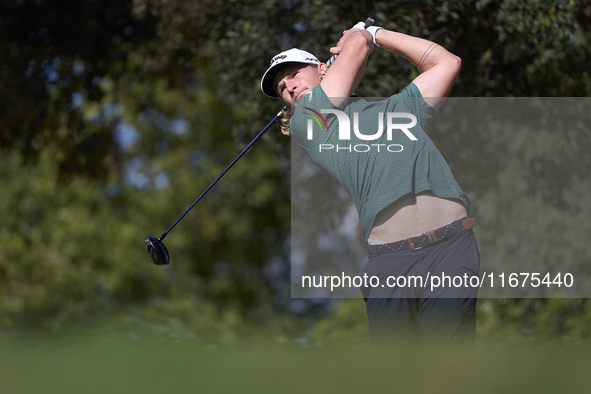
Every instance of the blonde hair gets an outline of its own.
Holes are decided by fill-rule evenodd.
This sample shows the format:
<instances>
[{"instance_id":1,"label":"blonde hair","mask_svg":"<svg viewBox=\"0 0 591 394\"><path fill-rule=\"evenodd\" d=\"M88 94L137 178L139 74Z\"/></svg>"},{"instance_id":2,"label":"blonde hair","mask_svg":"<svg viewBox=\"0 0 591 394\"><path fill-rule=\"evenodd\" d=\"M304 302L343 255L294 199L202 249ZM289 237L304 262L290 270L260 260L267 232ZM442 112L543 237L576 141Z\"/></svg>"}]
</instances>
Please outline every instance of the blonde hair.
<instances>
[{"instance_id":1,"label":"blonde hair","mask_svg":"<svg viewBox=\"0 0 591 394\"><path fill-rule=\"evenodd\" d=\"M280 120L281 124L280 126L281 130L281 133L287 136L291 136L290 129L290 120L292 116L291 108L292 107L288 105L283 108L282 112L282 116Z\"/></svg>"}]
</instances>

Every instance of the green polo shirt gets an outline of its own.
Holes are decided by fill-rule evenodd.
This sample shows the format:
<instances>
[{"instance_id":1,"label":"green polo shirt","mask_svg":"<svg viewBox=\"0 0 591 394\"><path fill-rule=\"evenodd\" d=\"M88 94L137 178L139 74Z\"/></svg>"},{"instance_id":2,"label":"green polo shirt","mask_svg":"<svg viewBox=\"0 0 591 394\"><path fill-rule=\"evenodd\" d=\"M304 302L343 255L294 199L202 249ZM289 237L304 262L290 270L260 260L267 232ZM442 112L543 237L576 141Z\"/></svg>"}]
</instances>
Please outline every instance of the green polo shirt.
<instances>
[{"instance_id":1,"label":"green polo shirt","mask_svg":"<svg viewBox=\"0 0 591 394\"><path fill-rule=\"evenodd\" d=\"M455 180L447 163L423 129L436 111L425 102L418 88L412 83L400 93L391 97L378 99L350 98L346 105L337 108L333 105L320 85L307 94L299 103L290 121L290 128L293 140L306 152L312 161L338 181L351 196L359 214L363 236L368 238L378 213L404 195L430 191L438 197L458 199L469 212L470 201ZM388 133L388 113L397 113L390 118L390 124L411 124L412 119L408 114L416 116L416 126L406 127L407 133L396 127ZM347 115L339 120L337 114L322 111L338 110L340 114ZM349 123L349 136L342 127L341 122ZM381 117L382 133L378 134ZM417 140L410 140L408 133Z\"/></svg>"}]
</instances>

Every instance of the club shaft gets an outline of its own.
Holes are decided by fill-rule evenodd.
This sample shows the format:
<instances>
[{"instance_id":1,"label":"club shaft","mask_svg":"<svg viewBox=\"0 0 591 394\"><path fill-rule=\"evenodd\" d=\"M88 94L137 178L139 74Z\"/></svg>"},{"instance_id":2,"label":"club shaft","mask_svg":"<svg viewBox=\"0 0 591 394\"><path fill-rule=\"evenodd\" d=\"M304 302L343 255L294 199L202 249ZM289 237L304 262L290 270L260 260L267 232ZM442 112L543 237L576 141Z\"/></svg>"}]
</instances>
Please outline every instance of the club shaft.
<instances>
[{"instance_id":1,"label":"club shaft","mask_svg":"<svg viewBox=\"0 0 591 394\"><path fill-rule=\"evenodd\" d=\"M203 192L191 205L172 225L172 226L157 239L161 242L167 235L177 224L196 204L215 184L248 150L267 130L281 115L283 111L280 111L267 125L242 151L227 167Z\"/></svg>"}]
</instances>

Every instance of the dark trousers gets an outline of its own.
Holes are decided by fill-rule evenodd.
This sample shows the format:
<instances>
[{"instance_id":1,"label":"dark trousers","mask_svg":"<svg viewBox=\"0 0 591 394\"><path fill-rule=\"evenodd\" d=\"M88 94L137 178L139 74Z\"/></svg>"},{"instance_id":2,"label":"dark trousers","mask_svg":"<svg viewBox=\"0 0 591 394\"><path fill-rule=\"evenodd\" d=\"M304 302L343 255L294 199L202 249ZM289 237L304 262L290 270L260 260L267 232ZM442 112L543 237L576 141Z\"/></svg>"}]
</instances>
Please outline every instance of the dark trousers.
<instances>
[{"instance_id":1,"label":"dark trousers","mask_svg":"<svg viewBox=\"0 0 591 394\"><path fill-rule=\"evenodd\" d=\"M409 250L370 257L363 270L368 277L375 276L379 278L380 286L363 288L362 292L365 300L369 326L370 340L375 344L386 341L410 340L420 342L435 341L442 344L473 342L475 330L475 313L478 287L464 286L465 278L478 275L480 257L473 232L468 230L433 245L416 251ZM431 289L431 284L444 277L455 277L464 279L460 287L450 286L448 281L437 287ZM397 278L403 276L408 286L383 286L390 276L390 283L394 283L392 277ZM421 281L412 281L413 276L422 278L423 286L418 285Z\"/></svg>"}]
</instances>

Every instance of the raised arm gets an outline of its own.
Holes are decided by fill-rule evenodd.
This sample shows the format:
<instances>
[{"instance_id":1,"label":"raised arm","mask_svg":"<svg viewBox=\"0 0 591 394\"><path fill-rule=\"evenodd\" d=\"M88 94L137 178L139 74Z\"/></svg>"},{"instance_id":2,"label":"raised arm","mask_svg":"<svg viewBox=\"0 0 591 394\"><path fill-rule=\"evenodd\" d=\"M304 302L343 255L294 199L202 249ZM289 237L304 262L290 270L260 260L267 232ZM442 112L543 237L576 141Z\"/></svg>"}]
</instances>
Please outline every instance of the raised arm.
<instances>
[{"instance_id":1,"label":"raised arm","mask_svg":"<svg viewBox=\"0 0 591 394\"><path fill-rule=\"evenodd\" d=\"M420 70L421 74L415 78L413 82L417 86L425 100L429 105L436 109L440 107L444 100L448 95L452 87L455 82L461 66L461 59L437 44L427 40L384 29L379 29L375 35L376 44L392 52L402 55L412 62Z\"/></svg>"},{"instance_id":2,"label":"raised arm","mask_svg":"<svg viewBox=\"0 0 591 394\"><path fill-rule=\"evenodd\" d=\"M370 33L362 29L346 30L336 46L330 49L331 53L340 55L338 57L326 72L321 82L321 86L328 96L332 98L348 98L355 90L359 84L364 73L368 57L373 49L373 39ZM343 103L333 103L340 106Z\"/></svg>"}]
</instances>

